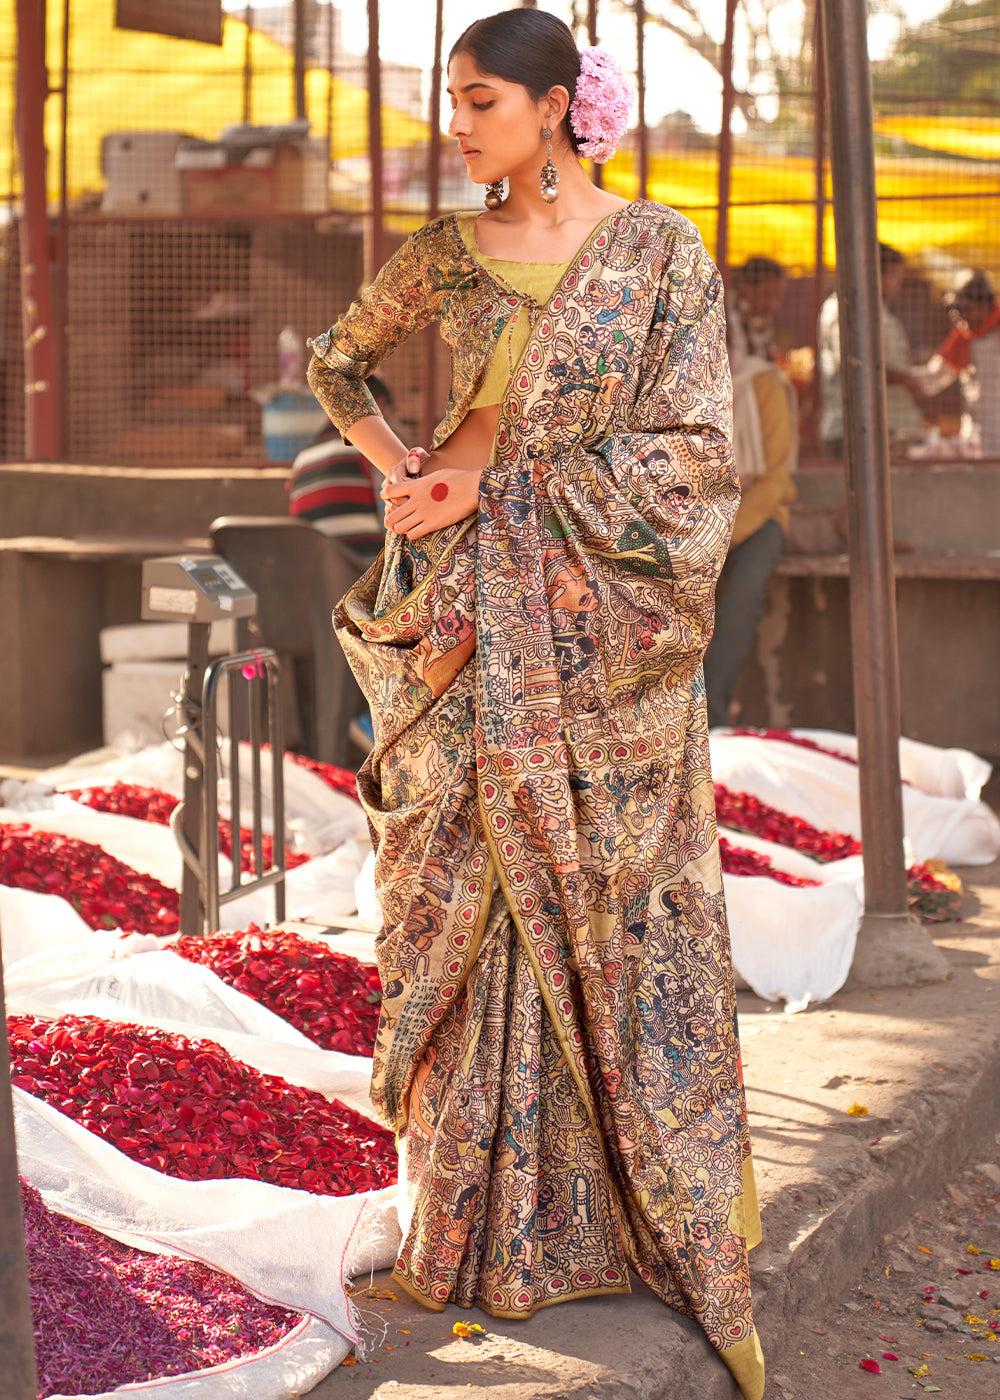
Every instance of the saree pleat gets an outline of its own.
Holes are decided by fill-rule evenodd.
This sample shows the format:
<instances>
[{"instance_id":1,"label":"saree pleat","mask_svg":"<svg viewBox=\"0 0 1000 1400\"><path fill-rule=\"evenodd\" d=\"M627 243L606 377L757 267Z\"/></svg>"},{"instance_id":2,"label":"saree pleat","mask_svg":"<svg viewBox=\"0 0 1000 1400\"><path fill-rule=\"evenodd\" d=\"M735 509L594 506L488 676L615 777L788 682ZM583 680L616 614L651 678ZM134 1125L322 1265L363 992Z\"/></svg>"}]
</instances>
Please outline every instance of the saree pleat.
<instances>
[{"instance_id":1,"label":"saree pleat","mask_svg":"<svg viewBox=\"0 0 1000 1400\"><path fill-rule=\"evenodd\" d=\"M372 829L383 927L377 946L384 1000L373 1065L372 1100L399 1137L401 1246L394 1277L427 1306L476 1305L497 1316L521 1316L570 1297L628 1291L630 1267L669 1305L698 1321L750 1400L759 1400L764 1372L751 1317L747 1249L758 1236L709 758L701 658L711 633L714 591L738 498L728 445L728 383L717 277L696 241L659 239L638 220L591 240L537 326L503 407L493 458L483 474L478 517L412 542L398 538L336 610L338 634L374 714L376 743L358 779ZM562 344L569 327L579 354L570 364ZM633 288L660 287L657 298L639 298ZM609 326L622 353L608 359Z\"/></svg>"}]
</instances>

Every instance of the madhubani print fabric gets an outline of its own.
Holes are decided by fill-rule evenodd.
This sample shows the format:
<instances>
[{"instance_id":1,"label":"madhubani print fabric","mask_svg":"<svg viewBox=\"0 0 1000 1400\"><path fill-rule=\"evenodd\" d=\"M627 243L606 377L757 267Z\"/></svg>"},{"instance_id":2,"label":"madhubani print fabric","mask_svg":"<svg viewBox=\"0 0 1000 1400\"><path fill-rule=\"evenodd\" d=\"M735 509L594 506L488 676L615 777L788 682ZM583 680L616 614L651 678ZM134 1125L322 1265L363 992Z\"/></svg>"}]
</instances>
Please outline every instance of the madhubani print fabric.
<instances>
[{"instance_id":1,"label":"madhubani print fabric","mask_svg":"<svg viewBox=\"0 0 1000 1400\"><path fill-rule=\"evenodd\" d=\"M730 388L720 281L691 223L663 207L642 201L612 214L593 231L540 316L502 404L494 454L482 477L478 516L413 542L391 536L383 557L337 607L337 631L374 714L377 742L359 778L377 850L376 881L384 918L378 951L384 998L373 1072L372 1098L401 1141L401 1246L395 1277L406 1290L435 1309L451 1301L509 1318L576 1296L627 1292L629 1266L670 1306L698 1321L750 1400L763 1393L763 1364L751 1317L747 1249L758 1237L708 750L701 657L712 629L713 597L739 498L730 452ZM339 325L312 380L335 410L345 379L370 369L412 325L414 265L420 263L447 338L461 322L468 332L453 384L455 414L473 397L511 308L505 287L471 267L452 219L419 232Z\"/></svg>"}]
</instances>

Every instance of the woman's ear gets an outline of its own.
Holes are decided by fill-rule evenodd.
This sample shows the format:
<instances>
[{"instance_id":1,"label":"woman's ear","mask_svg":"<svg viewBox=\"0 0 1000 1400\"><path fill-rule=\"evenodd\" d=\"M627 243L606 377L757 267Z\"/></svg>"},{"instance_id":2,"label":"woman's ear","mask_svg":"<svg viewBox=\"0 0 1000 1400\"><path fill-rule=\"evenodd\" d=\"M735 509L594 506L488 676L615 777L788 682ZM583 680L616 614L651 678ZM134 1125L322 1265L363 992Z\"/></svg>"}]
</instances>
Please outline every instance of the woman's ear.
<instances>
[{"instance_id":1,"label":"woman's ear","mask_svg":"<svg viewBox=\"0 0 1000 1400\"><path fill-rule=\"evenodd\" d=\"M543 112L546 123L553 131L557 130L560 124L566 116L570 103L568 90L563 85L556 85L551 88L546 95Z\"/></svg>"}]
</instances>

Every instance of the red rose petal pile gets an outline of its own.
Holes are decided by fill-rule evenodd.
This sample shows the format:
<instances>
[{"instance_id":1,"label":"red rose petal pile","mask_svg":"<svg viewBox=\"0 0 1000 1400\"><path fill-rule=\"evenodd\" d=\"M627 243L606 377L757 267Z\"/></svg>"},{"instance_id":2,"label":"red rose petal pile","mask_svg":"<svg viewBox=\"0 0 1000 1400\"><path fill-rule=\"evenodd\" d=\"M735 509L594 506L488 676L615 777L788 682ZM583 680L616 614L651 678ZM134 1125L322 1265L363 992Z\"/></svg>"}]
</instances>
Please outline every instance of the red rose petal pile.
<instances>
[{"instance_id":1,"label":"red rose petal pile","mask_svg":"<svg viewBox=\"0 0 1000 1400\"><path fill-rule=\"evenodd\" d=\"M719 841L722 869L727 874L765 877L786 885L801 888L818 886L821 882L791 875L775 867L768 857L741 847L733 846L725 837L720 837Z\"/></svg>"},{"instance_id":2,"label":"red rose petal pile","mask_svg":"<svg viewBox=\"0 0 1000 1400\"><path fill-rule=\"evenodd\" d=\"M320 778L331 788L357 800L357 786L356 775L349 770L296 753L286 751L285 757Z\"/></svg>"},{"instance_id":3,"label":"red rose petal pile","mask_svg":"<svg viewBox=\"0 0 1000 1400\"><path fill-rule=\"evenodd\" d=\"M962 921L962 891L960 882L954 876L950 880L940 877L926 862L913 865L907 872L910 908L926 923Z\"/></svg>"},{"instance_id":4,"label":"red rose petal pile","mask_svg":"<svg viewBox=\"0 0 1000 1400\"><path fill-rule=\"evenodd\" d=\"M39 1396L100 1394L118 1387L219 1365L273 1346L299 1323L300 1315L257 1299L232 1278L201 1263L172 1256L149 1254L113 1240L92 1229L49 1210L36 1189L21 1179Z\"/></svg>"},{"instance_id":5,"label":"red rose petal pile","mask_svg":"<svg viewBox=\"0 0 1000 1400\"><path fill-rule=\"evenodd\" d=\"M235 1178L258 1180L326 1195L346 1195L380 1188L396 1181L397 1163L393 1135L338 1102L242 1064L214 1042L94 1017L66 1015L51 1021L16 1014L7 1021L13 1084L46 1102L138 1162L184 1180Z\"/></svg>"},{"instance_id":6,"label":"red rose petal pile","mask_svg":"<svg viewBox=\"0 0 1000 1400\"><path fill-rule=\"evenodd\" d=\"M733 792L719 783L714 787L718 822L723 826L763 838L798 851L824 863L861 854L861 842L844 833L822 831L800 818L788 814L744 792Z\"/></svg>"},{"instance_id":7,"label":"red rose petal pile","mask_svg":"<svg viewBox=\"0 0 1000 1400\"><path fill-rule=\"evenodd\" d=\"M56 833L37 830L25 823L0 823L0 884L66 898L91 928L174 934L178 927L179 893L109 855L99 846Z\"/></svg>"},{"instance_id":8,"label":"red rose petal pile","mask_svg":"<svg viewBox=\"0 0 1000 1400\"><path fill-rule=\"evenodd\" d=\"M253 926L246 931L182 938L171 947L182 957L208 967L227 983L268 1008L323 1048L370 1057L374 1046L381 1003L381 987L377 969L319 942L309 941L291 932L279 930L263 932Z\"/></svg>"},{"instance_id":9,"label":"red rose petal pile","mask_svg":"<svg viewBox=\"0 0 1000 1400\"><path fill-rule=\"evenodd\" d=\"M718 822L723 826L762 838L809 856L822 863L861 854L861 843L849 834L821 830L744 792L735 793L719 783L714 788ZM926 923L961 920L961 888L958 882L940 878L927 863L918 863L907 871L910 908ZM765 875L789 884L813 885L820 882L806 880L798 881L775 870L768 859L731 845L720 837L720 846L724 847L722 865L725 873ZM736 733L783 738L788 731L740 730ZM789 736L790 740L817 749L815 744ZM758 861L764 861L765 865L753 868Z\"/></svg>"},{"instance_id":10,"label":"red rose petal pile","mask_svg":"<svg viewBox=\"0 0 1000 1400\"><path fill-rule=\"evenodd\" d=\"M100 812L126 816L160 825L169 825L171 816L178 803L176 797L161 790L120 782L107 786L96 786L80 789L66 790L63 795ZM249 829L240 827L241 868L244 872L253 873L253 846L252 833ZM219 847L227 857L232 857L232 823L225 819L219 819ZM273 838L265 833L262 837L262 860L264 870L271 868L274 862ZM302 852L286 852L286 869L294 869L311 858Z\"/></svg>"}]
</instances>

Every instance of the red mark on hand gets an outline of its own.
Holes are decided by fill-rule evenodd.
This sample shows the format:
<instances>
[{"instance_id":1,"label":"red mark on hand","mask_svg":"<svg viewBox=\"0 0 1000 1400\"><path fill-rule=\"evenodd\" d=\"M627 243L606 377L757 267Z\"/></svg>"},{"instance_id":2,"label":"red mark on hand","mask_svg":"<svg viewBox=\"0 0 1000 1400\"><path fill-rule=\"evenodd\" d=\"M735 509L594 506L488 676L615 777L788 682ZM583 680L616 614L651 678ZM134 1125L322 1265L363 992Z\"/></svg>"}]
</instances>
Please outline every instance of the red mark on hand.
<instances>
[{"instance_id":1,"label":"red mark on hand","mask_svg":"<svg viewBox=\"0 0 1000 1400\"><path fill-rule=\"evenodd\" d=\"M447 497L449 493L449 488L447 484L443 482L437 482L431 488L430 493L431 499L437 502L443 502Z\"/></svg>"}]
</instances>

